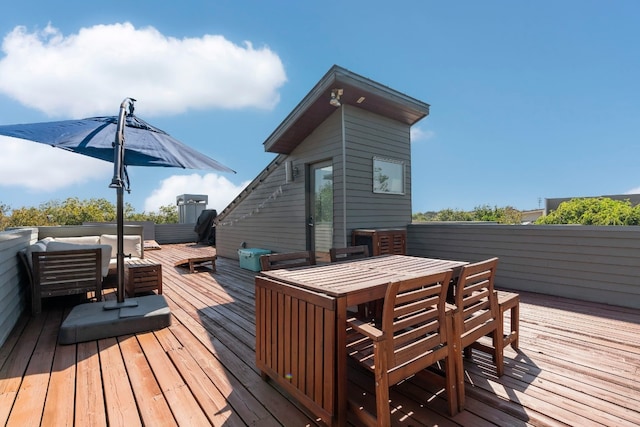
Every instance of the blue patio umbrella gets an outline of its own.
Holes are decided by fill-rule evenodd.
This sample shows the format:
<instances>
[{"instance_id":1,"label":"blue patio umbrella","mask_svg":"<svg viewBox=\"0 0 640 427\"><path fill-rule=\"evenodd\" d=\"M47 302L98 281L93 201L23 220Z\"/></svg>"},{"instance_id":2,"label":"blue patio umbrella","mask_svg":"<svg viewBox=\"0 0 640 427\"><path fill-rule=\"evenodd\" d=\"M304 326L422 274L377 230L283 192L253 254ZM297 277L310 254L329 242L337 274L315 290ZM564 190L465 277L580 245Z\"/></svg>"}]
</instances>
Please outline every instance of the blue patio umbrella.
<instances>
[{"instance_id":1,"label":"blue patio umbrella","mask_svg":"<svg viewBox=\"0 0 640 427\"><path fill-rule=\"evenodd\" d=\"M119 116L95 117L78 120L69 120L52 122L6 125L0 126L0 135L24 139L38 142L114 163L114 176L109 187L117 189L117 229L118 241L117 246L118 304L124 303L124 299L123 196L124 190L130 190L125 166L142 166L173 167L204 170L213 170L236 173L233 170L184 144L163 131L147 123L133 114L135 99L127 98L120 104Z\"/></svg>"}]
</instances>

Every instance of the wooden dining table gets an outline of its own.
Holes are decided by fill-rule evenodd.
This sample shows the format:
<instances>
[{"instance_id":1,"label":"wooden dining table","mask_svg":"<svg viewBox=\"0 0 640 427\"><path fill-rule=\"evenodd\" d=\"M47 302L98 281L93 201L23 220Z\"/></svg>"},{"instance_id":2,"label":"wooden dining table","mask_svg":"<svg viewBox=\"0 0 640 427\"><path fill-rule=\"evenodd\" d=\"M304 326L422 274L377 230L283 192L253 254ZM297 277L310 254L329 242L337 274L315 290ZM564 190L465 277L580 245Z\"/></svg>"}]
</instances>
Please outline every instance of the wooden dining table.
<instances>
[{"instance_id":1,"label":"wooden dining table","mask_svg":"<svg viewBox=\"0 0 640 427\"><path fill-rule=\"evenodd\" d=\"M326 424L344 426L347 419L347 371L346 322L348 315L348 308L384 298L388 284L400 280L450 269L454 270L454 277L469 262L398 255L382 255L362 259L310 266L264 271L256 276L256 363L264 379L270 378L293 396Z\"/></svg>"}]
</instances>

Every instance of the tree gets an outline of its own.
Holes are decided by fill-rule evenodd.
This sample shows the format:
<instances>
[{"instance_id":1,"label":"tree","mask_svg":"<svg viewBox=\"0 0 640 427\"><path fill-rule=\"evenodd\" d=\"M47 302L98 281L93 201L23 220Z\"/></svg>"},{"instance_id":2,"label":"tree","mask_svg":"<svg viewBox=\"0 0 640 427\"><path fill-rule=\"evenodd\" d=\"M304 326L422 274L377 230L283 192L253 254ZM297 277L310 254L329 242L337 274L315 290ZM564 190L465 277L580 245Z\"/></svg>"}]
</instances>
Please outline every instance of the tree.
<instances>
[{"instance_id":1,"label":"tree","mask_svg":"<svg viewBox=\"0 0 640 427\"><path fill-rule=\"evenodd\" d=\"M520 211L510 206L499 208L496 206L492 208L488 205L484 205L474 208L473 213L473 220L478 221L491 221L503 224L520 224L522 219L522 215Z\"/></svg>"},{"instance_id":2,"label":"tree","mask_svg":"<svg viewBox=\"0 0 640 427\"><path fill-rule=\"evenodd\" d=\"M178 209L177 205L171 205L160 206L158 213L154 212L148 213L145 212L141 213L134 213L125 217L128 219L134 221L151 221L157 224L175 223L179 223L179 216Z\"/></svg>"},{"instance_id":3,"label":"tree","mask_svg":"<svg viewBox=\"0 0 640 427\"><path fill-rule=\"evenodd\" d=\"M547 215L539 218L535 223L538 224L571 224L594 225L640 225L640 205L633 206L628 199L623 201L604 197L596 198L577 198L561 203L556 210L551 212Z\"/></svg>"},{"instance_id":4,"label":"tree","mask_svg":"<svg viewBox=\"0 0 640 427\"><path fill-rule=\"evenodd\" d=\"M512 207L508 206L503 208L493 207L493 208L488 205L482 205L476 207L470 212L454 209L444 209L438 212L427 212L414 214L411 219L415 222L442 221L489 221L504 224L520 224L522 219L522 215L520 211Z\"/></svg>"},{"instance_id":5,"label":"tree","mask_svg":"<svg viewBox=\"0 0 640 427\"><path fill-rule=\"evenodd\" d=\"M472 217L470 213L461 210L453 209L445 209L438 212L436 216L436 221L471 221Z\"/></svg>"},{"instance_id":6,"label":"tree","mask_svg":"<svg viewBox=\"0 0 640 427\"><path fill-rule=\"evenodd\" d=\"M116 210L114 205L106 199L91 199L82 201L76 197L70 197L62 202L54 201L41 205L41 209L45 211L51 223L63 225L80 225L86 222L108 222L115 221L116 217Z\"/></svg>"},{"instance_id":7,"label":"tree","mask_svg":"<svg viewBox=\"0 0 640 427\"><path fill-rule=\"evenodd\" d=\"M0 224L4 230L7 226L16 226L75 225L80 225L86 222L116 222L116 207L106 199L96 199L82 200L72 197L61 202L56 200L43 203L38 208L32 207L24 207L13 210L11 216L5 216L9 209L8 206L0 204ZM173 205L162 206L158 212L138 214L129 203L125 203L124 210L124 219L132 221L151 221L155 223L178 223L179 218L177 206Z\"/></svg>"},{"instance_id":8,"label":"tree","mask_svg":"<svg viewBox=\"0 0 640 427\"><path fill-rule=\"evenodd\" d=\"M1 231L5 230L8 225L10 218L7 214L11 210L10 206L0 202L0 231Z\"/></svg>"},{"instance_id":9,"label":"tree","mask_svg":"<svg viewBox=\"0 0 640 427\"><path fill-rule=\"evenodd\" d=\"M436 215L437 217L438 212L433 211L429 211L427 212L422 212L424 213L419 212L412 215L412 218L413 222L422 222L435 221Z\"/></svg>"}]
</instances>

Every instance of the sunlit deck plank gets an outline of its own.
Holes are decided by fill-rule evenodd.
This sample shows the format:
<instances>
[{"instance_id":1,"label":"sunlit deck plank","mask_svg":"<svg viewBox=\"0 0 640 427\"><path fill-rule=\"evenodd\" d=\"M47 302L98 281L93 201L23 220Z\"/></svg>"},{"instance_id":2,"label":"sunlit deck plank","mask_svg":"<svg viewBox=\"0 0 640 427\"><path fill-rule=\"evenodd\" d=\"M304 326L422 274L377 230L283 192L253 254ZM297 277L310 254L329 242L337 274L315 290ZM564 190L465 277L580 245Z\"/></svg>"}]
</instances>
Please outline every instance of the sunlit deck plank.
<instances>
[{"instance_id":1,"label":"sunlit deck plank","mask_svg":"<svg viewBox=\"0 0 640 427\"><path fill-rule=\"evenodd\" d=\"M103 377L105 403L109 426L125 427L142 425L142 419L138 412L134 395L129 382L127 372L121 352L116 338L107 338L98 341L100 355L101 369Z\"/></svg>"},{"instance_id":2,"label":"sunlit deck plank","mask_svg":"<svg viewBox=\"0 0 640 427\"><path fill-rule=\"evenodd\" d=\"M49 384L53 360L56 351L57 333L58 326L61 322L62 310L54 310L49 312L26 370L6 426L35 426L40 425Z\"/></svg>"},{"instance_id":3,"label":"sunlit deck plank","mask_svg":"<svg viewBox=\"0 0 640 427\"><path fill-rule=\"evenodd\" d=\"M174 415L179 425L202 426L209 424L208 420L192 394L190 389L164 351L162 347L153 333L148 333L138 334L138 340L155 374L164 395L171 407L175 408Z\"/></svg>"},{"instance_id":4,"label":"sunlit deck plank","mask_svg":"<svg viewBox=\"0 0 640 427\"><path fill-rule=\"evenodd\" d=\"M107 425L106 414L100 369L100 363L97 343L96 341L77 344L76 386L75 401L75 425L80 426L88 426L101 427Z\"/></svg>"},{"instance_id":5,"label":"sunlit deck plank","mask_svg":"<svg viewBox=\"0 0 640 427\"><path fill-rule=\"evenodd\" d=\"M61 346L55 350L55 352L48 390L41 425L64 426L73 426L74 420L75 392L74 394L76 378L76 349L72 346Z\"/></svg>"},{"instance_id":6,"label":"sunlit deck plank","mask_svg":"<svg viewBox=\"0 0 640 427\"><path fill-rule=\"evenodd\" d=\"M0 424L6 425L22 383L25 372L43 326L46 319L45 314L29 321L24 328L21 321L17 326L3 347L3 353L7 355L3 359L2 367L0 370ZM27 319L26 315L23 319Z\"/></svg>"},{"instance_id":7,"label":"sunlit deck plank","mask_svg":"<svg viewBox=\"0 0 640 427\"><path fill-rule=\"evenodd\" d=\"M127 336L118 339L119 346L124 356L124 360L134 396L142 419L145 425L167 425L165 426L177 425L164 393L157 381L156 374L150 363L150 359L143 349L135 336Z\"/></svg>"},{"instance_id":8,"label":"sunlit deck plank","mask_svg":"<svg viewBox=\"0 0 640 427\"><path fill-rule=\"evenodd\" d=\"M245 425L237 413L231 410L227 404L226 397L216 386L203 369L194 356L200 350L199 346L189 346L188 350L173 333L177 329L182 326L174 326L171 330L167 328L154 332L169 357L189 386L195 397L212 424L232 427ZM211 365L210 357L201 359L204 366Z\"/></svg>"}]
</instances>

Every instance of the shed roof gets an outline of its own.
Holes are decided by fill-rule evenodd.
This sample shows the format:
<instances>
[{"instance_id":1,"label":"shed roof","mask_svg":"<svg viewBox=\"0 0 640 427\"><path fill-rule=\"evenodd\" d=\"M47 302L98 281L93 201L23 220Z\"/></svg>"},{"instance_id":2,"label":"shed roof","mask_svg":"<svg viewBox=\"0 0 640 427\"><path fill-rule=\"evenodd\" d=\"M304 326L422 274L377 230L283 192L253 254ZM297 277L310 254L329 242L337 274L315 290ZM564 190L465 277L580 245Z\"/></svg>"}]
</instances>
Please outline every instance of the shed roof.
<instances>
[{"instance_id":1,"label":"shed roof","mask_svg":"<svg viewBox=\"0 0 640 427\"><path fill-rule=\"evenodd\" d=\"M401 122L411 126L429 114L429 104L423 102L338 66L334 65L273 132L263 144L266 151L284 154L289 154L330 115L337 109L329 103L333 89L343 89L339 100L342 104L353 105L366 110Z\"/></svg>"}]
</instances>

